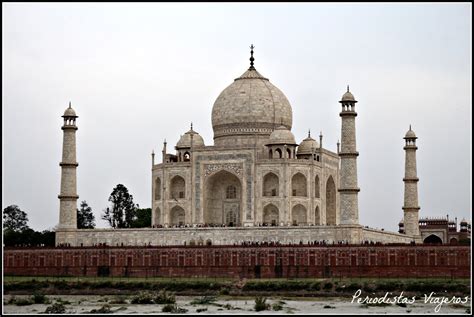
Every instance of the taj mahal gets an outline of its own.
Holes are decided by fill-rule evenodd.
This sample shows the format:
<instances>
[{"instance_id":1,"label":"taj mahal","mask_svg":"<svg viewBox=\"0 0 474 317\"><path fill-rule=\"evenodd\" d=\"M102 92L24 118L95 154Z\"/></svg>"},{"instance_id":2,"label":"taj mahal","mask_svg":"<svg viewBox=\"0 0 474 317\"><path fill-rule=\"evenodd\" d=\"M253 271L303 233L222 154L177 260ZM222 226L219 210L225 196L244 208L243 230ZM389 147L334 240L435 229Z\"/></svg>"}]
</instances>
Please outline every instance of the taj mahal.
<instances>
[{"instance_id":1,"label":"taj mahal","mask_svg":"<svg viewBox=\"0 0 474 317\"><path fill-rule=\"evenodd\" d=\"M165 140L159 162L155 160L155 153L152 153L151 175L152 209L152 224L150 228L130 229L77 229L76 209L77 205L76 174L78 166L76 159L76 113L70 104L64 114L61 180L59 225L56 231L56 245L67 244L73 246L87 246L104 243L108 245L230 245L246 241L259 242L303 243L318 241L329 243L405 243L422 242L419 227L416 160L417 138L411 127L404 137L405 150L404 207L400 211L404 224L404 233L398 233L368 228L359 223L356 130L356 99L347 87L339 101L341 124L341 134L336 153L324 148L322 135L315 137L308 133L308 137L298 143L291 131L293 108L284 94L254 67L253 46L251 46L250 67L221 92L215 101L212 109L213 145L207 144L193 126L181 136L171 154Z\"/></svg>"}]
</instances>

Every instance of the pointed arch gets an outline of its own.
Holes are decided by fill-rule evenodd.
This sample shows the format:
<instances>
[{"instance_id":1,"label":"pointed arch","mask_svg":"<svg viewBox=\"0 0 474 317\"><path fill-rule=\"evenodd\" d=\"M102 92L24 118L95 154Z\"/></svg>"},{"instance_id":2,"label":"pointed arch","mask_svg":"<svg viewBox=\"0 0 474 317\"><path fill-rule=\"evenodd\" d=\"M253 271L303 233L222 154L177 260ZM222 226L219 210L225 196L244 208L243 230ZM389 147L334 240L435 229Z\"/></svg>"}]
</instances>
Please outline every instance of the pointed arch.
<instances>
[{"instance_id":1,"label":"pointed arch","mask_svg":"<svg viewBox=\"0 0 474 317\"><path fill-rule=\"evenodd\" d=\"M282 158L282 153L281 149L277 148L275 151L276 158Z\"/></svg>"},{"instance_id":2,"label":"pointed arch","mask_svg":"<svg viewBox=\"0 0 474 317\"><path fill-rule=\"evenodd\" d=\"M176 206L172 208L170 213L171 223L173 225L184 225L185 223L185 212L183 208L179 206Z\"/></svg>"},{"instance_id":3,"label":"pointed arch","mask_svg":"<svg viewBox=\"0 0 474 317\"><path fill-rule=\"evenodd\" d=\"M327 225L336 225L336 188L334 180L332 176L330 176L327 181L326 184L326 221Z\"/></svg>"},{"instance_id":4,"label":"pointed arch","mask_svg":"<svg viewBox=\"0 0 474 317\"><path fill-rule=\"evenodd\" d=\"M303 174L298 172L292 178L292 183L291 181L292 187L292 196L300 196L307 197L307 182L306 178Z\"/></svg>"},{"instance_id":5,"label":"pointed arch","mask_svg":"<svg viewBox=\"0 0 474 317\"><path fill-rule=\"evenodd\" d=\"M161 200L161 180L158 176L155 181L155 200Z\"/></svg>"},{"instance_id":6,"label":"pointed arch","mask_svg":"<svg viewBox=\"0 0 474 317\"><path fill-rule=\"evenodd\" d=\"M316 225L320 225L320 211L319 206L316 206L315 211L314 220L314 224Z\"/></svg>"},{"instance_id":7,"label":"pointed arch","mask_svg":"<svg viewBox=\"0 0 474 317\"><path fill-rule=\"evenodd\" d=\"M263 196L279 196L279 179L277 175L271 172L269 172L264 176L263 181Z\"/></svg>"},{"instance_id":8,"label":"pointed arch","mask_svg":"<svg viewBox=\"0 0 474 317\"><path fill-rule=\"evenodd\" d=\"M315 180L315 198L320 198L320 184L319 175L316 175Z\"/></svg>"},{"instance_id":9,"label":"pointed arch","mask_svg":"<svg viewBox=\"0 0 474 317\"><path fill-rule=\"evenodd\" d=\"M240 179L236 175L225 170L221 170L207 178L204 187L204 222L207 224L225 224L228 226L240 226L241 221L242 201L242 187Z\"/></svg>"},{"instance_id":10,"label":"pointed arch","mask_svg":"<svg viewBox=\"0 0 474 317\"><path fill-rule=\"evenodd\" d=\"M441 238L434 234L431 234L423 240L423 243L428 244L441 244L443 243Z\"/></svg>"},{"instance_id":11,"label":"pointed arch","mask_svg":"<svg viewBox=\"0 0 474 317\"><path fill-rule=\"evenodd\" d=\"M279 212L278 208L274 205L273 204L269 204L264 208L263 213L263 223L270 226L278 226L279 224Z\"/></svg>"},{"instance_id":12,"label":"pointed arch","mask_svg":"<svg viewBox=\"0 0 474 317\"><path fill-rule=\"evenodd\" d=\"M305 207L303 205L299 204L295 206L294 206L292 210L292 224L295 225L306 225L307 223L307 211Z\"/></svg>"},{"instance_id":13,"label":"pointed arch","mask_svg":"<svg viewBox=\"0 0 474 317\"><path fill-rule=\"evenodd\" d=\"M171 180L170 188L171 199L181 199L185 198L185 182L184 178L178 175L174 176Z\"/></svg>"}]
</instances>

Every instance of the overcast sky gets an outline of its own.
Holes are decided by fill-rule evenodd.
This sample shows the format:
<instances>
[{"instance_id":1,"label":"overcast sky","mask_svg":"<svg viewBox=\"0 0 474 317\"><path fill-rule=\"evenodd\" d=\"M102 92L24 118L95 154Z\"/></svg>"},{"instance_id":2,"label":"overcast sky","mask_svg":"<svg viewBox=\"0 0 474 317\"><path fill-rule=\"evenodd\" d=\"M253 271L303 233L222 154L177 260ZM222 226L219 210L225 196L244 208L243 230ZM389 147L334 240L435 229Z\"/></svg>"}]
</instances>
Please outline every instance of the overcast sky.
<instances>
[{"instance_id":1,"label":"overcast sky","mask_svg":"<svg viewBox=\"0 0 474 317\"><path fill-rule=\"evenodd\" d=\"M28 213L30 226L37 230L52 228L59 220L60 163L62 147L62 115L70 100L79 117L77 121L78 201L87 200L98 220L114 186L121 183L127 187L140 207L151 207L151 150L155 151L160 162L163 139L168 141L168 152L172 152L179 136L188 130L191 120L208 145L213 145L211 118L212 105L219 94L249 67L249 44L255 44L255 65L258 71L284 92L293 108L293 131L298 143L306 137L309 128L316 137L322 129L324 147L335 152L340 134L340 99L348 83L357 101L357 132L360 224L396 231L403 215L404 137L410 123L419 138L417 155L420 216L446 216L470 219L471 208L472 128L472 4L372 4L260 3L193 4L157 3L62 4L2 3L2 10L2 171L2 208L14 203ZM98 226L105 227L105 222L99 220Z\"/></svg>"}]
</instances>

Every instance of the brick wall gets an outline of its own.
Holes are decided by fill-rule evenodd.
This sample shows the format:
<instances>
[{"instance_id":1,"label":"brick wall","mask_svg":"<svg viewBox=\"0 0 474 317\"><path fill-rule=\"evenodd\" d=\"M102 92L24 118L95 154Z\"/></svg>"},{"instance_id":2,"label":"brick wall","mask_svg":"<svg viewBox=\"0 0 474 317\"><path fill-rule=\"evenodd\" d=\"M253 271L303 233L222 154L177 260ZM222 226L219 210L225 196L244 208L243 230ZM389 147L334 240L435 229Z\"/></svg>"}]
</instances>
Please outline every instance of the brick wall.
<instances>
[{"instance_id":1,"label":"brick wall","mask_svg":"<svg viewBox=\"0 0 474 317\"><path fill-rule=\"evenodd\" d=\"M329 246L307 245L296 245L292 246L219 246L125 247L41 248L4 248L4 275L21 275L54 276L60 275L81 276L128 276L143 277L150 276L191 277L195 276L263 278L280 277L413 277L470 277L470 246L430 246L426 245L406 246L369 245L347 246L343 245Z\"/></svg>"}]
</instances>

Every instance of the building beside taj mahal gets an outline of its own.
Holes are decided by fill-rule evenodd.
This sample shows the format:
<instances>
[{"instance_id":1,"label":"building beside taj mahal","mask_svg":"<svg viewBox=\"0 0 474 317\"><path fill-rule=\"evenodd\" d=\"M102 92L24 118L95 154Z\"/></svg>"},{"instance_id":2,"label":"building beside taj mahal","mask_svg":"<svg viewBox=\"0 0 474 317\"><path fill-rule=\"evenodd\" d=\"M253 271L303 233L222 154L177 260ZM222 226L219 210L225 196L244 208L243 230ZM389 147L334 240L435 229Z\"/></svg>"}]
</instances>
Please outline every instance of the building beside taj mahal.
<instances>
[{"instance_id":1,"label":"building beside taj mahal","mask_svg":"<svg viewBox=\"0 0 474 317\"><path fill-rule=\"evenodd\" d=\"M77 116L70 104L64 114L64 130L60 201L60 219L56 234L56 244L69 244L73 246L87 246L102 243L109 245L178 245L206 244L224 245L251 241L255 242L306 243L314 241L360 243L368 242L399 243L421 242L418 214L420 208L418 204L416 161L416 136L411 127L405 136L405 161L404 231L399 233L370 229L359 223L357 167L356 118L356 100L348 87L340 99L341 136L336 153L323 147L323 135L313 138L309 132L307 138L298 142L291 131L293 123L293 109L285 94L254 68L253 45L249 68L222 91L214 103L211 117L214 134L214 144L207 144L191 124L190 130L184 133L171 151L165 140L159 163L153 152L151 169L152 209L152 227L136 229L77 229L76 211L78 195L76 189L76 122Z\"/></svg>"}]
</instances>

